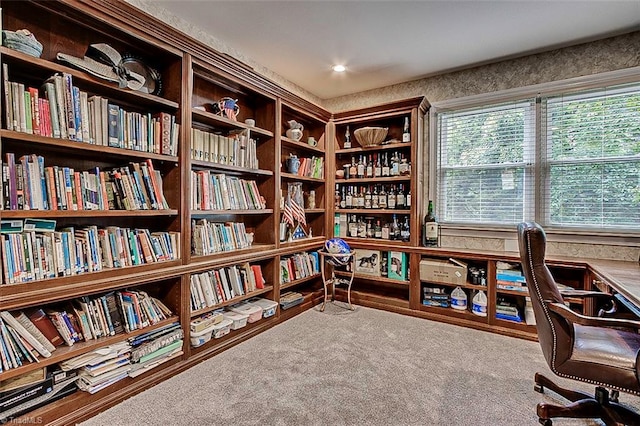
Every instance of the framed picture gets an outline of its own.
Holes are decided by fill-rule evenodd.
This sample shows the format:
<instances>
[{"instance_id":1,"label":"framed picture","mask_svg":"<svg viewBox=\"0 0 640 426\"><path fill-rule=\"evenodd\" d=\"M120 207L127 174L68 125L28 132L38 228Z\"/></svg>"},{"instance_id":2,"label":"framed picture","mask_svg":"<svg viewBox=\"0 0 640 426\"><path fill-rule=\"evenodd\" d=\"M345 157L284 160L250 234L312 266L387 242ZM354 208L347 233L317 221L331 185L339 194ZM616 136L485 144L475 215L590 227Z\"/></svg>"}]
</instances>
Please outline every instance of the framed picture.
<instances>
[{"instance_id":1,"label":"framed picture","mask_svg":"<svg viewBox=\"0 0 640 426\"><path fill-rule=\"evenodd\" d=\"M380 251L374 250L357 249L355 252L355 272L357 273L378 276L380 276L380 265L382 261Z\"/></svg>"},{"instance_id":2,"label":"framed picture","mask_svg":"<svg viewBox=\"0 0 640 426\"><path fill-rule=\"evenodd\" d=\"M407 279L407 254L403 252L393 251L388 251L388 278L392 279L401 280L403 281Z\"/></svg>"}]
</instances>

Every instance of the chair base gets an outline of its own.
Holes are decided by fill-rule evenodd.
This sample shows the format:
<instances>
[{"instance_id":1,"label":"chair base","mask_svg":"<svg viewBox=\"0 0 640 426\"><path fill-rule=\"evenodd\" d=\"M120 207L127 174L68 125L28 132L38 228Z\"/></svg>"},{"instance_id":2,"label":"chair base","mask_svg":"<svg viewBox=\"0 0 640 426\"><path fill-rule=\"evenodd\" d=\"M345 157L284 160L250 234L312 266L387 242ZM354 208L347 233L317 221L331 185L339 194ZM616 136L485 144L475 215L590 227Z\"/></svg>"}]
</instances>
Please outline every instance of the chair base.
<instances>
[{"instance_id":1,"label":"chair base","mask_svg":"<svg viewBox=\"0 0 640 426\"><path fill-rule=\"evenodd\" d=\"M597 387L593 396L582 392L562 388L543 375L535 373L535 390L544 394L544 387L572 402L565 406L542 403L537 404L537 413L540 423L546 426L552 426L552 419L560 417L569 418L587 418L600 419L608 426L630 425L635 426L640 424L640 414L619 404L617 400L618 391L612 391L610 396L609 391L602 387Z\"/></svg>"}]
</instances>

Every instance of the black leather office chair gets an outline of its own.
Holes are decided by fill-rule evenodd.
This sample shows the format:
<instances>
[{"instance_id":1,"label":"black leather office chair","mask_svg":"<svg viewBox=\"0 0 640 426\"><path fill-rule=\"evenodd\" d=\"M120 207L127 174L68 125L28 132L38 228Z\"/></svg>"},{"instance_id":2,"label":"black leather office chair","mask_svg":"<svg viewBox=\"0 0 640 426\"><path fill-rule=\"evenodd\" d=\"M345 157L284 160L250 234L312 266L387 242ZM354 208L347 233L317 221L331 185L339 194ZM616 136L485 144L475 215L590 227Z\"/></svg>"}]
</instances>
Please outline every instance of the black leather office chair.
<instances>
[{"instance_id":1,"label":"black leather office chair","mask_svg":"<svg viewBox=\"0 0 640 426\"><path fill-rule=\"evenodd\" d=\"M618 403L618 390L640 396L640 364L638 360L640 353L640 322L626 319L592 317L575 313L564 304L562 295L545 263L546 236L544 231L538 224L531 222L518 225L518 238L521 261L535 315L539 342L548 365L555 375L596 385L594 396L581 392L562 388L537 372L535 376L535 389L542 393L546 387L572 402L565 406L542 403L537 404L537 414L542 425L552 425L552 417L599 418L607 425L640 425L640 414ZM598 302L611 301L611 296L605 293L586 291L572 291L567 294L573 297L586 297L597 298Z\"/></svg>"}]
</instances>

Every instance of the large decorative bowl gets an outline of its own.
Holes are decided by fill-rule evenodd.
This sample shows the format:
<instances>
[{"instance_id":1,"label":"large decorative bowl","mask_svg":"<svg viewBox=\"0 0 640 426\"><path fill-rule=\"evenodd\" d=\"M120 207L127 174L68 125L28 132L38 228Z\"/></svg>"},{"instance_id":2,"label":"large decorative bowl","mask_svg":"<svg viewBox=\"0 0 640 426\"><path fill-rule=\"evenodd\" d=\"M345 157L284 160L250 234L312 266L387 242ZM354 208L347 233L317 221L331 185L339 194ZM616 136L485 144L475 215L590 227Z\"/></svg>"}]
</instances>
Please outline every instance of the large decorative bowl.
<instances>
[{"instance_id":1,"label":"large decorative bowl","mask_svg":"<svg viewBox=\"0 0 640 426\"><path fill-rule=\"evenodd\" d=\"M331 264L335 266L343 266L349 263L351 256L351 250L349 245L343 240L339 238L333 238L325 241L325 251L335 256L326 256L326 261Z\"/></svg>"},{"instance_id":2,"label":"large decorative bowl","mask_svg":"<svg viewBox=\"0 0 640 426\"><path fill-rule=\"evenodd\" d=\"M364 127L355 130L354 135L359 144L363 147L366 147L380 145L384 141L386 137L388 132L388 128L382 127Z\"/></svg>"}]
</instances>

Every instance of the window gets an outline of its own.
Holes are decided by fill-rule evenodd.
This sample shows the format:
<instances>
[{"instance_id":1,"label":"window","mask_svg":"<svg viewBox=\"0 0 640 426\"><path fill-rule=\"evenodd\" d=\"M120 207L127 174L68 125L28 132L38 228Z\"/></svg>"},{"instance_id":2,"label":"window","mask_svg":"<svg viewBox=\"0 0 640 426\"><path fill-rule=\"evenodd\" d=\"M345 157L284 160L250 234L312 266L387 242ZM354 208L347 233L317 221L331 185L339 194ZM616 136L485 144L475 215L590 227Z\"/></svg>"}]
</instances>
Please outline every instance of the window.
<instances>
[{"instance_id":1,"label":"window","mask_svg":"<svg viewBox=\"0 0 640 426\"><path fill-rule=\"evenodd\" d=\"M554 94L478 107L442 110L436 113L436 196L438 213L441 223L492 226L510 226L533 218L548 228L601 230L610 229L640 231L640 85L636 84L563 95Z\"/></svg>"}]
</instances>

